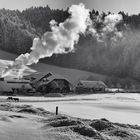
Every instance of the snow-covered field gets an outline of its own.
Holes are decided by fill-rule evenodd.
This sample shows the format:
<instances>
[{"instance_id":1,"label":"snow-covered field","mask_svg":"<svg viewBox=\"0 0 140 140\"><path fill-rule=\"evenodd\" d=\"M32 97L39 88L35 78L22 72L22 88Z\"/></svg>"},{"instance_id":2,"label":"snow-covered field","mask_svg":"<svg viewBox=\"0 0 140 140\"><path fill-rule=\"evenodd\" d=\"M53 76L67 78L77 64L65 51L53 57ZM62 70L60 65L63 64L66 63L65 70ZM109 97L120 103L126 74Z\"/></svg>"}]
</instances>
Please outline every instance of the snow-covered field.
<instances>
[{"instance_id":1,"label":"snow-covered field","mask_svg":"<svg viewBox=\"0 0 140 140\"><path fill-rule=\"evenodd\" d=\"M23 101L18 104L28 104L33 105L36 107L42 107L49 111L54 112L55 112L55 107L58 106L59 108L59 113L66 114L71 116L89 119L96 119L105 118L111 121L116 122L140 125L140 94L120 93L116 94L99 94L85 95L81 95L62 97L57 98L39 97L18 97ZM3 98L7 98L5 97L0 97Z\"/></svg>"}]
</instances>

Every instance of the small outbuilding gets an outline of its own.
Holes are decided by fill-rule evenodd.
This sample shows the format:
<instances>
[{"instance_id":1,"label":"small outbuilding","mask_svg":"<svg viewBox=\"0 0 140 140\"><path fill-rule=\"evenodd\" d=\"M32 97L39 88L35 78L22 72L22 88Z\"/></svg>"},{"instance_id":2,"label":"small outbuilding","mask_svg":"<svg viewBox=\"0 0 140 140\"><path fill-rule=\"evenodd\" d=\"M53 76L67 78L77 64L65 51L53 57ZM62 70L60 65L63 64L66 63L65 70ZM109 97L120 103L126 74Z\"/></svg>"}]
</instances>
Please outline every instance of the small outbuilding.
<instances>
[{"instance_id":1,"label":"small outbuilding","mask_svg":"<svg viewBox=\"0 0 140 140\"><path fill-rule=\"evenodd\" d=\"M107 86L103 81L94 81L80 80L77 85L76 88L76 92L79 93L96 93L101 92L102 93L106 91L104 90L108 87Z\"/></svg>"}]
</instances>

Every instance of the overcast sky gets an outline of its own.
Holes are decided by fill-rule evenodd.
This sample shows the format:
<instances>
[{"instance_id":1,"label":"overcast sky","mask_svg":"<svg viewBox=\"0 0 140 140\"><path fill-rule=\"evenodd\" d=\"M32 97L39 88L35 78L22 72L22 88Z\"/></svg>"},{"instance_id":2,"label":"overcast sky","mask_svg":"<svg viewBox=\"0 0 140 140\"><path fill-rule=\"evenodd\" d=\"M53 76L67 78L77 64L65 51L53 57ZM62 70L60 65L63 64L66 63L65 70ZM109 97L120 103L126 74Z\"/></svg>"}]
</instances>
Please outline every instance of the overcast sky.
<instances>
[{"instance_id":1,"label":"overcast sky","mask_svg":"<svg viewBox=\"0 0 140 140\"><path fill-rule=\"evenodd\" d=\"M56 9L57 8L64 8L68 7L73 4L79 4L81 2L85 4L87 8L91 9L95 8L94 9L101 11L110 11L116 13L120 11L124 11L129 13L130 14L135 14L140 13L140 0L0 0L0 8L13 9L17 9L22 10L28 8L32 6L46 6L47 4L52 8Z\"/></svg>"}]
</instances>

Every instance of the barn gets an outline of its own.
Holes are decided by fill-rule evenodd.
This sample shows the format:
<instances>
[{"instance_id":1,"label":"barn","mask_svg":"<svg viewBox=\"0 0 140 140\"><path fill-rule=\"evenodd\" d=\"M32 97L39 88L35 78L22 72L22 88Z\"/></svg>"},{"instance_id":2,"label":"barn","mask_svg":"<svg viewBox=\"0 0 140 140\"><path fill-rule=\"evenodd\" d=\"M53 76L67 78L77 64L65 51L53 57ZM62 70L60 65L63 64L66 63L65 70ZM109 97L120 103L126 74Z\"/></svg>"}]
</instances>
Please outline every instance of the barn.
<instances>
[{"instance_id":1,"label":"barn","mask_svg":"<svg viewBox=\"0 0 140 140\"><path fill-rule=\"evenodd\" d=\"M50 72L46 74L40 73L42 74L33 74L28 77L32 82L32 86L38 91L45 94L46 93L67 93L71 91L73 87L72 86L71 82L66 78L60 75L51 73Z\"/></svg>"},{"instance_id":2,"label":"barn","mask_svg":"<svg viewBox=\"0 0 140 140\"><path fill-rule=\"evenodd\" d=\"M101 93L105 92L105 90L107 87L104 82L100 81L94 81L80 80L77 85L76 88L76 92L79 93L94 93L103 92Z\"/></svg>"}]
</instances>

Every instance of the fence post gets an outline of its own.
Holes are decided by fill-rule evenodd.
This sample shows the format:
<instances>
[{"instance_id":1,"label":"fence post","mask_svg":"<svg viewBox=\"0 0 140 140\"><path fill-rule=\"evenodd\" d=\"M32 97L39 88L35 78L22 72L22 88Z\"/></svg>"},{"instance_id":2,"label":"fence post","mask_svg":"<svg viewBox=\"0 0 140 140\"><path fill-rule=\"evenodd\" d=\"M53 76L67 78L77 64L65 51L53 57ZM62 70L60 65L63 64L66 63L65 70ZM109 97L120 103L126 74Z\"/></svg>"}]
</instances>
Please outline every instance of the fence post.
<instances>
[{"instance_id":1,"label":"fence post","mask_svg":"<svg viewBox=\"0 0 140 140\"><path fill-rule=\"evenodd\" d=\"M56 106L56 115L58 115L58 106Z\"/></svg>"}]
</instances>

